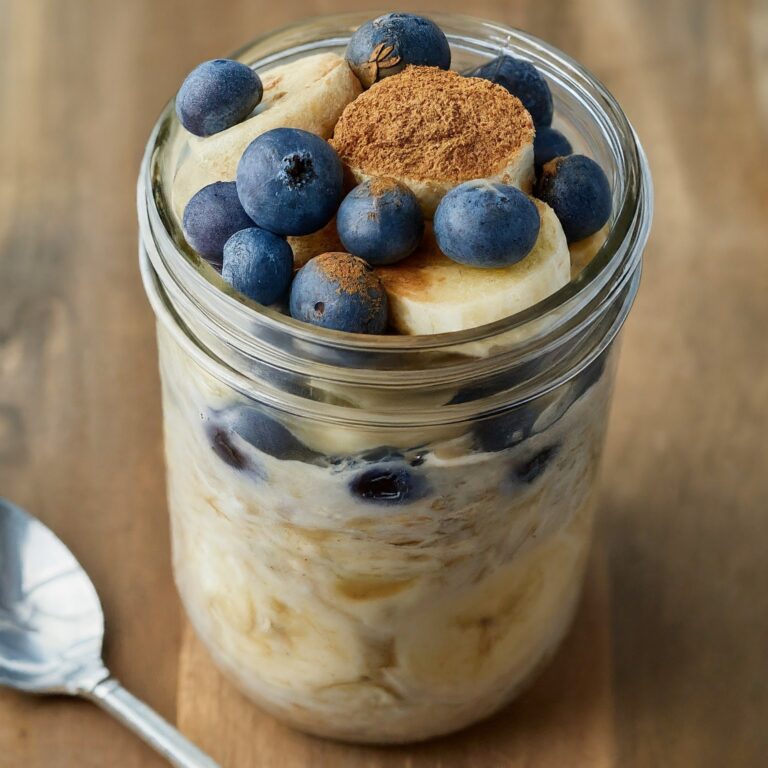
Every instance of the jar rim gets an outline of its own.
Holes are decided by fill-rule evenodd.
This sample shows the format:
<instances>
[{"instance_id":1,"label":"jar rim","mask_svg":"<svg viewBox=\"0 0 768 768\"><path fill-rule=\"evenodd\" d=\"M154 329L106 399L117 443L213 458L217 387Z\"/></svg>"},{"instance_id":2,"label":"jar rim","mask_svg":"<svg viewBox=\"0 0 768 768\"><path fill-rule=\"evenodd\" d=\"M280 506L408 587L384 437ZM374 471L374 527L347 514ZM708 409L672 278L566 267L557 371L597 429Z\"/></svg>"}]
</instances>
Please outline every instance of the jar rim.
<instances>
[{"instance_id":1,"label":"jar rim","mask_svg":"<svg viewBox=\"0 0 768 768\"><path fill-rule=\"evenodd\" d=\"M614 97L589 71L553 46L525 32L493 22L457 14L429 14L440 26L471 31L472 37L447 31L452 47L473 45L472 51L495 55L504 52L530 59L550 78L555 77L589 103L619 164L622 186L605 242L579 277L536 305L491 323L455 332L427 335L357 335L321 328L292 319L271 308L245 303L223 291L201 272L173 236L169 223L170 204L160 181L158 161L165 139L176 126L173 99L166 105L151 134L142 163L138 189L138 201L143 248L170 302L192 300L208 328L227 332L228 343L253 356L265 354L252 329L279 334L285 341L318 349L375 354L379 359L446 351L459 352L521 332L526 342L506 347L506 353L485 361L484 368L501 367L513 358L521 358L567 334L573 334L618 295L638 271L652 216L652 184L647 162L635 132ZM244 60L261 44L279 39L294 43L248 64L266 66L302 52L301 33L315 25L337 34L324 41L329 45L347 42L339 30L351 31L371 15L359 12L312 17L260 36L232 55ZM382 368L356 370L344 367L344 380L351 378L362 385L382 376ZM410 371L397 369L399 380L404 386L410 380L428 385L432 380L422 369ZM312 360L318 374L333 380L337 376L320 360ZM441 366L439 375L452 378L462 375L455 366ZM477 363L470 355L464 367L468 369ZM637 282L627 301L631 305Z\"/></svg>"}]
</instances>

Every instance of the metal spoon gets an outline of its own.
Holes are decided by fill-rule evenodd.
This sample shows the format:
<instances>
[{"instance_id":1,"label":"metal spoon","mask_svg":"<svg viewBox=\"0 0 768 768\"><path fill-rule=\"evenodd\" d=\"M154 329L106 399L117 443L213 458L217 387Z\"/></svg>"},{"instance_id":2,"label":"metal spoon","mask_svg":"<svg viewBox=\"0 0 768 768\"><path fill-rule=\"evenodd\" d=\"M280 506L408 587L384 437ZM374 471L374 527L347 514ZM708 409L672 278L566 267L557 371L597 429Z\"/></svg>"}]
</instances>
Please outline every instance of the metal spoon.
<instances>
[{"instance_id":1,"label":"metal spoon","mask_svg":"<svg viewBox=\"0 0 768 768\"><path fill-rule=\"evenodd\" d=\"M104 624L102 608L93 584L69 550L46 526L20 508L0 497L0 684L31 693L67 694L81 696L96 703L137 734L175 766L182 768L219 768L214 761L191 743L159 715L128 692L108 671L101 658Z\"/></svg>"}]
</instances>

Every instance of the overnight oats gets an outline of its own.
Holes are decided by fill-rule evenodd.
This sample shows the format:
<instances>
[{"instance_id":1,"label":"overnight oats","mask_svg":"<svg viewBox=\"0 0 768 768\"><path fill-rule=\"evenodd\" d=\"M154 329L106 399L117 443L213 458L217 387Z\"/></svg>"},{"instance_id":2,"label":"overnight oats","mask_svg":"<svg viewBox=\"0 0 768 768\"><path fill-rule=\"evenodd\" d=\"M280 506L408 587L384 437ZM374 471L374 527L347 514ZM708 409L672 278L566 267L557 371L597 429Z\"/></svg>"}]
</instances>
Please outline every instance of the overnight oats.
<instances>
[{"instance_id":1,"label":"overnight oats","mask_svg":"<svg viewBox=\"0 0 768 768\"><path fill-rule=\"evenodd\" d=\"M630 126L611 96L575 62L520 32L464 17L390 14L371 21L357 14L320 18L270 34L231 58L206 62L190 73L150 139L139 183L142 275L157 316L174 572L187 615L218 666L256 703L291 725L316 734L359 742L409 742L449 732L489 715L515 696L556 650L576 610L591 537L595 496L620 330L635 295L651 216L651 188L645 159Z\"/></svg>"}]
</instances>

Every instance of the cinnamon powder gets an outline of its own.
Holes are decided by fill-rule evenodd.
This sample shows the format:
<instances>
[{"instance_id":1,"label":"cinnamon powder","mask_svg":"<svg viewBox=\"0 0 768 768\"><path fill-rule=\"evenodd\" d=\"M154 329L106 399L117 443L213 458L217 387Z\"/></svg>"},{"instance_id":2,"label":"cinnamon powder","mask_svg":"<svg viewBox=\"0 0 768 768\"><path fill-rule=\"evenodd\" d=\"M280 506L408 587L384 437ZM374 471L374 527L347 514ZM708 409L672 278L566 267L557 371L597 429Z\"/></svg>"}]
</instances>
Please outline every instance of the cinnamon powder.
<instances>
[{"instance_id":1,"label":"cinnamon powder","mask_svg":"<svg viewBox=\"0 0 768 768\"><path fill-rule=\"evenodd\" d=\"M410 66L397 75L386 78L375 84L346 107L337 123L331 143L344 162L369 174L388 174L403 178L454 182L491 176L498 172L519 149L533 140L534 128L530 115L519 100L502 87L483 79L470 77L433 67Z\"/></svg>"},{"instance_id":2,"label":"cinnamon powder","mask_svg":"<svg viewBox=\"0 0 768 768\"><path fill-rule=\"evenodd\" d=\"M378 277L372 269L365 261L346 252L328 252L317 256L313 260L320 272L338 284L338 292L350 295L369 296L374 314L380 308L384 293Z\"/></svg>"},{"instance_id":3,"label":"cinnamon powder","mask_svg":"<svg viewBox=\"0 0 768 768\"><path fill-rule=\"evenodd\" d=\"M370 191L375 196L380 196L398 187L398 183L396 180L386 177L376 177L370 180Z\"/></svg>"}]
</instances>

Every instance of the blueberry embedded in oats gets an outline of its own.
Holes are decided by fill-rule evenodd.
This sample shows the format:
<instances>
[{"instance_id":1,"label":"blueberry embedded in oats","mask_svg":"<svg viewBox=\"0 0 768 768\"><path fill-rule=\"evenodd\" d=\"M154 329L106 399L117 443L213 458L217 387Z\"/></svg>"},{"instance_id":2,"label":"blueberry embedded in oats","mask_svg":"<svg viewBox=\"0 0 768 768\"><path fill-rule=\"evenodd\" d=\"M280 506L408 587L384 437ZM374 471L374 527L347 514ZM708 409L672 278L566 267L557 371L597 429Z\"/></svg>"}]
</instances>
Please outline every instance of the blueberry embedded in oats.
<instances>
[{"instance_id":1,"label":"blueberry embedded in oats","mask_svg":"<svg viewBox=\"0 0 768 768\"><path fill-rule=\"evenodd\" d=\"M565 157L558 157L544 165L536 185L535 195L551 207L560 221L568 242L578 241L595 233L607 222L611 214L612 202L610 185L602 168L593 160L583 155L572 155Z\"/></svg>"},{"instance_id":2,"label":"blueberry embedded in oats","mask_svg":"<svg viewBox=\"0 0 768 768\"><path fill-rule=\"evenodd\" d=\"M212 450L220 459L233 468L239 470L245 470L252 466L252 460L233 442L231 430L225 426L214 422L210 424L206 427L207 436Z\"/></svg>"},{"instance_id":3,"label":"blueberry embedded in oats","mask_svg":"<svg viewBox=\"0 0 768 768\"><path fill-rule=\"evenodd\" d=\"M253 226L253 222L241 205L234 182L215 182L200 189L189 201L184 210L182 224L186 240L193 249L213 265L221 265L224 246L232 235L241 230Z\"/></svg>"},{"instance_id":4,"label":"blueberry embedded in oats","mask_svg":"<svg viewBox=\"0 0 768 768\"><path fill-rule=\"evenodd\" d=\"M537 400L541 402L532 434L538 434L544 432L566 415L576 402L586 394L602 377L606 361L606 354L603 353L572 379L551 391Z\"/></svg>"},{"instance_id":5,"label":"blueberry embedded in oats","mask_svg":"<svg viewBox=\"0 0 768 768\"><path fill-rule=\"evenodd\" d=\"M602 378L607 356L604 352L575 378L543 395L531 401L495 417L476 422L473 427L476 447L479 451L498 452L514 447L533 435L541 434L566 415L572 405ZM475 400L484 391L470 389L460 390L451 402L458 403ZM541 365L543 361L538 361L523 370L535 372Z\"/></svg>"},{"instance_id":6,"label":"blueberry embedded in oats","mask_svg":"<svg viewBox=\"0 0 768 768\"><path fill-rule=\"evenodd\" d=\"M290 298L290 313L293 318L326 328L356 333L383 333L387 324L387 298L380 280L368 264L361 259L346 253L326 253L311 259L297 274L292 284Z\"/></svg>"},{"instance_id":7,"label":"blueberry embedded in oats","mask_svg":"<svg viewBox=\"0 0 768 768\"><path fill-rule=\"evenodd\" d=\"M223 411L212 413L206 428L212 448L219 457L235 469L247 469L258 465L251 448L280 460L302 461L308 463L315 463L320 457L291 433L287 428L255 406L243 405L233 405Z\"/></svg>"},{"instance_id":8,"label":"blueberry embedded in oats","mask_svg":"<svg viewBox=\"0 0 768 768\"><path fill-rule=\"evenodd\" d=\"M365 88L386 77L399 73L408 65L431 66L449 70L451 59L451 52L447 38L437 25L429 19L411 13L388 13L364 24L353 33L348 44L345 55L350 67Z\"/></svg>"},{"instance_id":9,"label":"blueberry embedded in oats","mask_svg":"<svg viewBox=\"0 0 768 768\"><path fill-rule=\"evenodd\" d=\"M235 233L225 244L223 255L222 277L238 291L252 300L264 305L272 305L285 296L291 281L293 266L293 253L291 247L285 239L266 230L256 227L252 227Z\"/></svg>"},{"instance_id":10,"label":"blueberry embedded in oats","mask_svg":"<svg viewBox=\"0 0 768 768\"><path fill-rule=\"evenodd\" d=\"M502 86L521 101L530 114L537 128L551 125L553 114L553 102L551 92L545 79L534 65L529 62L507 55L500 55L489 62L466 73L466 76L483 78Z\"/></svg>"},{"instance_id":11,"label":"blueberry embedded in oats","mask_svg":"<svg viewBox=\"0 0 768 768\"><path fill-rule=\"evenodd\" d=\"M419 244L424 230L424 219L418 200L410 189L394 180L386 178L375 178L359 184L343 199L337 214L337 229L343 245L349 252L375 266L393 264L409 256Z\"/></svg>"},{"instance_id":12,"label":"blueberry embedded in oats","mask_svg":"<svg viewBox=\"0 0 768 768\"><path fill-rule=\"evenodd\" d=\"M520 463L515 466L513 471L516 479L527 484L531 484L541 476L555 457L559 451L560 445L555 445L544 448L529 459Z\"/></svg>"},{"instance_id":13,"label":"blueberry embedded in oats","mask_svg":"<svg viewBox=\"0 0 768 768\"><path fill-rule=\"evenodd\" d=\"M425 497L429 491L425 478L411 471L404 465L397 463L384 463L371 468L358 474L351 480L349 485L351 492L365 502L389 505L398 505L410 503Z\"/></svg>"},{"instance_id":14,"label":"blueberry embedded in oats","mask_svg":"<svg viewBox=\"0 0 768 768\"><path fill-rule=\"evenodd\" d=\"M498 416L483 420L476 423L474 428L476 445L480 451L499 452L517 445L530 436L533 430L534 425L540 413L540 408L536 402L530 402L517 407Z\"/></svg>"},{"instance_id":15,"label":"blueberry embedded in oats","mask_svg":"<svg viewBox=\"0 0 768 768\"><path fill-rule=\"evenodd\" d=\"M573 151L572 146L567 138L559 130L549 127L541 127L536 129L536 134L534 140L534 165L538 176L543 165L556 158L570 155Z\"/></svg>"},{"instance_id":16,"label":"blueberry embedded in oats","mask_svg":"<svg viewBox=\"0 0 768 768\"><path fill-rule=\"evenodd\" d=\"M292 128L277 128L261 134L248 146L238 164L236 186L243 208L258 226L280 235L306 235L321 229L334 217L343 193L343 171L341 162L333 148L322 138L306 131Z\"/></svg>"},{"instance_id":17,"label":"blueberry embedded in oats","mask_svg":"<svg viewBox=\"0 0 768 768\"><path fill-rule=\"evenodd\" d=\"M209 136L224 130L244 120L260 102L263 94L262 83L257 73L241 62L225 59L217 59L199 64L185 79L176 97L176 112L181 123L189 132L201 137Z\"/></svg>"}]
</instances>

